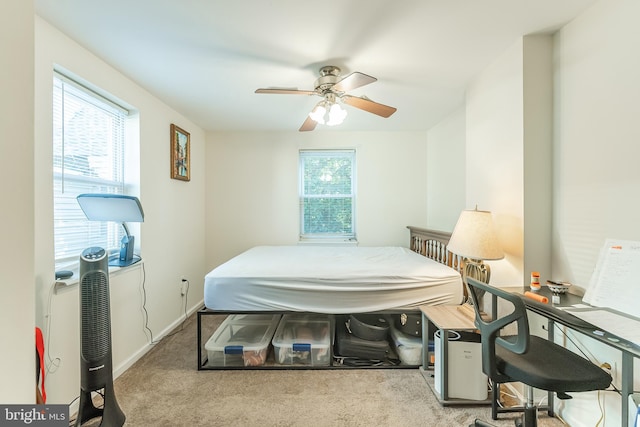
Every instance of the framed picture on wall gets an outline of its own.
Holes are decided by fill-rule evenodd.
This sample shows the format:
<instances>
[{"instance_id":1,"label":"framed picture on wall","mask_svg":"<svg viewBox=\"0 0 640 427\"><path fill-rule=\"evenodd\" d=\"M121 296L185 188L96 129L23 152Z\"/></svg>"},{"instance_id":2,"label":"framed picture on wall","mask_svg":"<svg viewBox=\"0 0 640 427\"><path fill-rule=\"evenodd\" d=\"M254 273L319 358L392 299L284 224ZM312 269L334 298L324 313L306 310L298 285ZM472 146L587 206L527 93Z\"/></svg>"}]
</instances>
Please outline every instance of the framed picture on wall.
<instances>
[{"instance_id":1,"label":"framed picture on wall","mask_svg":"<svg viewBox=\"0 0 640 427\"><path fill-rule=\"evenodd\" d=\"M190 134L174 124L171 124L170 128L171 136L171 145L170 149L171 153L171 178L186 181L190 181Z\"/></svg>"}]
</instances>

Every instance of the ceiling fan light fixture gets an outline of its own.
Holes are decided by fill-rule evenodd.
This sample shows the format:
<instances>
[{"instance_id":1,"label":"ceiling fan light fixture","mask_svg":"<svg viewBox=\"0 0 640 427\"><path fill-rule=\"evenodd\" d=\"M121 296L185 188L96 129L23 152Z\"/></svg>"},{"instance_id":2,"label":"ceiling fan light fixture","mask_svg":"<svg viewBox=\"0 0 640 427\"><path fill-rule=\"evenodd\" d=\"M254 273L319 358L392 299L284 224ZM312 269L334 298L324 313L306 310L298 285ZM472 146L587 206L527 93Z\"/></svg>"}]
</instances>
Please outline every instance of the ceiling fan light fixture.
<instances>
[{"instance_id":1,"label":"ceiling fan light fixture","mask_svg":"<svg viewBox=\"0 0 640 427\"><path fill-rule=\"evenodd\" d=\"M321 100L321 102L317 104L315 108L309 113L309 117L319 124L324 124L325 122L325 118L324 118L327 111L325 106L325 102Z\"/></svg>"},{"instance_id":2,"label":"ceiling fan light fixture","mask_svg":"<svg viewBox=\"0 0 640 427\"><path fill-rule=\"evenodd\" d=\"M342 124L347 115L347 111L340 106L335 100L326 100L319 102L309 114L309 117L317 123L322 125L333 126Z\"/></svg>"},{"instance_id":3,"label":"ceiling fan light fixture","mask_svg":"<svg viewBox=\"0 0 640 427\"><path fill-rule=\"evenodd\" d=\"M345 109L341 108L339 104L334 103L329 110L328 119L326 122L326 125L331 126L339 125L343 122L347 115L347 111Z\"/></svg>"},{"instance_id":4,"label":"ceiling fan light fixture","mask_svg":"<svg viewBox=\"0 0 640 427\"><path fill-rule=\"evenodd\" d=\"M352 96L347 93L356 88L365 86L378 80L374 77L355 71L344 77L340 76L340 68L332 65L320 68L320 76L315 82L313 90L302 90L287 88L262 88L256 89L255 93L278 94L316 95L323 98L307 116L299 131L303 132L315 130L317 124L332 126L342 124L348 113L337 103L339 102L382 117L387 118L396 112L397 108L375 102L365 97Z\"/></svg>"}]
</instances>

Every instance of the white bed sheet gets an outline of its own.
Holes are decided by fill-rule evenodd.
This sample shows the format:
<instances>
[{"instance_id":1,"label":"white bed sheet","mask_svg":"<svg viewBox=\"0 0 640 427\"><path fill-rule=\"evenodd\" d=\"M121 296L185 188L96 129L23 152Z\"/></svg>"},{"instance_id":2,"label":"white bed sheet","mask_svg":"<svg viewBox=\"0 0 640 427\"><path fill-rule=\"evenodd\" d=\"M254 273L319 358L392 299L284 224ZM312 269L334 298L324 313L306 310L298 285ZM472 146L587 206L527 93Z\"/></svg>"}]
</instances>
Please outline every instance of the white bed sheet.
<instances>
[{"instance_id":1,"label":"white bed sheet","mask_svg":"<svg viewBox=\"0 0 640 427\"><path fill-rule=\"evenodd\" d=\"M414 309L423 304L457 304L462 302L462 281L459 273L449 267L402 247L335 247L313 246L259 246L246 251L214 269L205 276L204 299L206 308L218 311L301 311L333 314L367 312L391 309Z\"/></svg>"}]
</instances>

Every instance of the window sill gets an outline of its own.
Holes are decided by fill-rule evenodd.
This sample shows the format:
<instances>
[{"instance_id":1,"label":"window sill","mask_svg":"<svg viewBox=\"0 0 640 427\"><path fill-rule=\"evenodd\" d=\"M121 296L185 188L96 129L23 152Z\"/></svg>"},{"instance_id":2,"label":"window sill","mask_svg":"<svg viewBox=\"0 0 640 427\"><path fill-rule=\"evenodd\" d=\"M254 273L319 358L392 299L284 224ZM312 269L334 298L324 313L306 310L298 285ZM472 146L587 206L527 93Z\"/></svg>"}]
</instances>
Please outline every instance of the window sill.
<instances>
[{"instance_id":1,"label":"window sill","mask_svg":"<svg viewBox=\"0 0 640 427\"><path fill-rule=\"evenodd\" d=\"M297 245L306 246L358 246L358 241L354 239L300 239Z\"/></svg>"},{"instance_id":2,"label":"window sill","mask_svg":"<svg viewBox=\"0 0 640 427\"><path fill-rule=\"evenodd\" d=\"M66 267L66 269L73 272L73 276L67 279L56 279L55 281L54 290L56 293L64 289L68 289L78 284L79 282L79 264L75 263L74 265L70 265ZM115 276L125 271L128 271L138 266L142 266L145 260L141 260L136 263L125 267L111 266L108 267L109 276Z\"/></svg>"}]
</instances>

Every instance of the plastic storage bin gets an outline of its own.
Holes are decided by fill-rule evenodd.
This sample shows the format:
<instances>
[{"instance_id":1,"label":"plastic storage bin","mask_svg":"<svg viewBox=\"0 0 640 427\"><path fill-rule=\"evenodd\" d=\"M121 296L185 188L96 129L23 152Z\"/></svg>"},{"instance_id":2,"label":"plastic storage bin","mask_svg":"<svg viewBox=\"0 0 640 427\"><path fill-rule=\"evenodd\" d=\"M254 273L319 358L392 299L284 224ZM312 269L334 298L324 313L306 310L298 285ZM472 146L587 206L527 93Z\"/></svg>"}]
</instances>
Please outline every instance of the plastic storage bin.
<instances>
[{"instance_id":1,"label":"plastic storage bin","mask_svg":"<svg viewBox=\"0 0 640 427\"><path fill-rule=\"evenodd\" d=\"M422 338L406 334L396 329L392 323L390 330L391 339L395 349L402 363L406 365L422 365L422 355L423 345Z\"/></svg>"},{"instance_id":2,"label":"plastic storage bin","mask_svg":"<svg viewBox=\"0 0 640 427\"><path fill-rule=\"evenodd\" d=\"M272 340L276 363L282 365L329 366L331 358L332 317L328 315L302 314L284 314Z\"/></svg>"},{"instance_id":3,"label":"plastic storage bin","mask_svg":"<svg viewBox=\"0 0 640 427\"><path fill-rule=\"evenodd\" d=\"M279 323L281 315L259 314L251 314L247 315L229 315L216 330L204 346L208 354L208 366L259 366L264 364L268 355L270 342Z\"/></svg>"}]
</instances>

